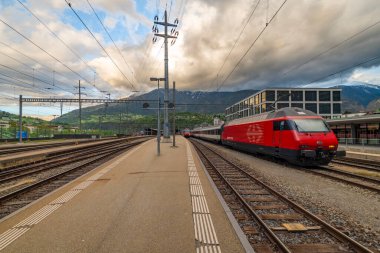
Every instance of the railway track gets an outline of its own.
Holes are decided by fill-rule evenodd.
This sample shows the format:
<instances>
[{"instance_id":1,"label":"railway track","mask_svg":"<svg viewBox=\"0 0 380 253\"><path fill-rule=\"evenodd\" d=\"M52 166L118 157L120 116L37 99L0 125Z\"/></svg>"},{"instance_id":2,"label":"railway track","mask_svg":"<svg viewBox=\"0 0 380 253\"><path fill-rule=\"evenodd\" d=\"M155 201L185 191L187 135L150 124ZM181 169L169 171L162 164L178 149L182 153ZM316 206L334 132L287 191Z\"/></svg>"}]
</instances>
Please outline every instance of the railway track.
<instances>
[{"instance_id":1,"label":"railway track","mask_svg":"<svg viewBox=\"0 0 380 253\"><path fill-rule=\"evenodd\" d=\"M195 140L191 140L196 149L210 176L214 181L219 190L232 211L256 252L295 252L299 253L304 252L374 252L367 248L316 216L292 201L263 182L249 174L246 169L238 166L226 158L217 151Z\"/></svg>"},{"instance_id":2,"label":"railway track","mask_svg":"<svg viewBox=\"0 0 380 253\"><path fill-rule=\"evenodd\" d=\"M5 155L11 154L24 152L27 151L32 151L42 149L57 147L68 146L77 144L79 142L75 141L74 141L69 142L53 143L30 145L26 146L12 147L0 147L0 156ZM95 140L90 140L80 141L79 143L82 144L95 142L102 141L110 139L111 138L105 138L107 139Z\"/></svg>"},{"instance_id":3,"label":"railway track","mask_svg":"<svg viewBox=\"0 0 380 253\"><path fill-rule=\"evenodd\" d=\"M40 168L40 165L25 167L17 171L10 171L0 174L0 181L3 188L0 188L0 218L4 217L13 212L35 200L95 168L99 165L114 157L122 152L142 143L148 139L144 139L129 143L119 143L105 147L95 147L84 154L78 153L72 154L65 158L57 158L61 161L50 161ZM20 180L27 183L20 184ZM45 172L50 174L40 175ZM13 176L11 172L14 172Z\"/></svg>"},{"instance_id":4,"label":"railway track","mask_svg":"<svg viewBox=\"0 0 380 253\"><path fill-rule=\"evenodd\" d=\"M346 157L344 158L336 158L331 162L338 164L351 166L364 169L371 171L378 172L380 172L380 162L367 160L351 158Z\"/></svg>"},{"instance_id":5,"label":"railway track","mask_svg":"<svg viewBox=\"0 0 380 253\"><path fill-rule=\"evenodd\" d=\"M361 175L341 170L337 169L334 169L328 166L319 166L319 167L312 169L301 169L304 171L335 180L351 185L355 186L375 192L380 193L380 180L375 178Z\"/></svg>"}]
</instances>

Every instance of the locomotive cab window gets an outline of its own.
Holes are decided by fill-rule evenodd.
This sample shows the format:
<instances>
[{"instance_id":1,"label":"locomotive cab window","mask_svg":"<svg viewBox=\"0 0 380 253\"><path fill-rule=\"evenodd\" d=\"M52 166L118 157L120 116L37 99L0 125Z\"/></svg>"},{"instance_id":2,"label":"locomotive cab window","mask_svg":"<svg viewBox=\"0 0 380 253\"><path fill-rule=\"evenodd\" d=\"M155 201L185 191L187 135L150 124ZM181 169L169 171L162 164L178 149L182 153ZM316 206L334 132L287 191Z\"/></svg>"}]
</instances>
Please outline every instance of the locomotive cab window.
<instances>
[{"instance_id":1,"label":"locomotive cab window","mask_svg":"<svg viewBox=\"0 0 380 253\"><path fill-rule=\"evenodd\" d=\"M299 131L297 132L328 132L331 130L330 129L323 120L319 119L295 119L294 121L296 129Z\"/></svg>"},{"instance_id":2,"label":"locomotive cab window","mask_svg":"<svg viewBox=\"0 0 380 253\"><path fill-rule=\"evenodd\" d=\"M286 121L282 120L284 121L274 121L273 124L273 129L274 131L285 130L293 130L291 121L287 120Z\"/></svg>"}]
</instances>

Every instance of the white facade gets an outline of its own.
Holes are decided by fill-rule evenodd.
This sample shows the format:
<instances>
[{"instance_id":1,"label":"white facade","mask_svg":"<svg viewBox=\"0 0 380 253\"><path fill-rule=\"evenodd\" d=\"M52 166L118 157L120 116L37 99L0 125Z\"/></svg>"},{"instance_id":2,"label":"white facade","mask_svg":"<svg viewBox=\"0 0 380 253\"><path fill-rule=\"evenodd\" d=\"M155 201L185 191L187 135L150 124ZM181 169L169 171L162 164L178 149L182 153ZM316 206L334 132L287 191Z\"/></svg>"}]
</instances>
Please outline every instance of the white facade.
<instances>
[{"instance_id":1,"label":"white facade","mask_svg":"<svg viewBox=\"0 0 380 253\"><path fill-rule=\"evenodd\" d=\"M239 118L247 117L253 115L286 107L296 107L312 111L321 116L328 119L341 117L341 107L342 103L341 98L341 89L311 88L274 88L272 89L266 89L256 93L237 103L227 108L225 112L227 121Z\"/></svg>"}]
</instances>

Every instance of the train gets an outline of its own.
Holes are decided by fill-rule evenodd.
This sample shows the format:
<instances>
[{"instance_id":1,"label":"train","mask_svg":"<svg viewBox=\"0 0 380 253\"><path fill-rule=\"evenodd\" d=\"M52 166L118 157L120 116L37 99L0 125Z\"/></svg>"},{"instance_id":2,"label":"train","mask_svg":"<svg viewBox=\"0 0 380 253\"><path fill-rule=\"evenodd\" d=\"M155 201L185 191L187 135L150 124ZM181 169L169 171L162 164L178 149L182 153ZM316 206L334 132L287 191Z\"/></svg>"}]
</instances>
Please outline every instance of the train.
<instances>
[{"instance_id":1,"label":"train","mask_svg":"<svg viewBox=\"0 0 380 253\"><path fill-rule=\"evenodd\" d=\"M188 128L186 128L182 130L182 135L186 138L192 137L191 136L191 130Z\"/></svg>"},{"instance_id":2,"label":"train","mask_svg":"<svg viewBox=\"0 0 380 253\"><path fill-rule=\"evenodd\" d=\"M308 110L297 108L286 107L278 110L250 116L242 118L234 119L222 125L216 126L195 128L191 132L193 137L217 143L250 153L257 153L277 157L285 160L291 163L304 166L310 166L327 165L335 156L345 156L345 151L338 151L338 142L336 137L323 118Z\"/></svg>"}]
</instances>

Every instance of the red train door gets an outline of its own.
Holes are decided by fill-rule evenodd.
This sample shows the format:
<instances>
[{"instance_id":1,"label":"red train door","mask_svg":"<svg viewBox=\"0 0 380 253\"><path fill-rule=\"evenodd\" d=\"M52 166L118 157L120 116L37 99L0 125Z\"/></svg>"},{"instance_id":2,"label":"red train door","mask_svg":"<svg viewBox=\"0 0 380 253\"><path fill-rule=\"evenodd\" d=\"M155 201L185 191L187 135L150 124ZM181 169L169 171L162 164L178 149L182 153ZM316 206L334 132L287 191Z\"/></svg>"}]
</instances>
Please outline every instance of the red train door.
<instances>
[{"instance_id":1,"label":"red train door","mask_svg":"<svg viewBox=\"0 0 380 253\"><path fill-rule=\"evenodd\" d=\"M273 121L273 127L272 144L273 146L275 151L275 155L279 155L279 148L281 144L281 122L284 122L282 121Z\"/></svg>"}]
</instances>

